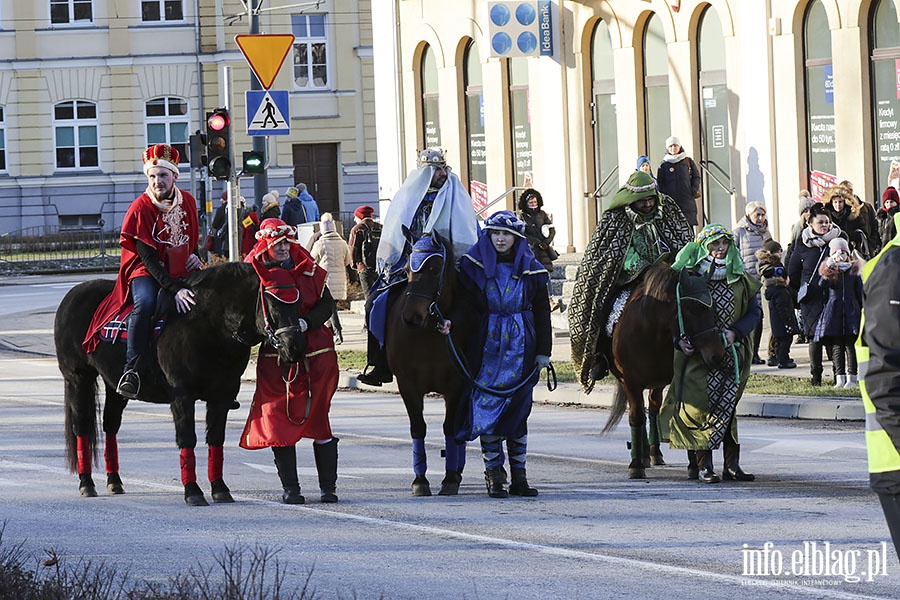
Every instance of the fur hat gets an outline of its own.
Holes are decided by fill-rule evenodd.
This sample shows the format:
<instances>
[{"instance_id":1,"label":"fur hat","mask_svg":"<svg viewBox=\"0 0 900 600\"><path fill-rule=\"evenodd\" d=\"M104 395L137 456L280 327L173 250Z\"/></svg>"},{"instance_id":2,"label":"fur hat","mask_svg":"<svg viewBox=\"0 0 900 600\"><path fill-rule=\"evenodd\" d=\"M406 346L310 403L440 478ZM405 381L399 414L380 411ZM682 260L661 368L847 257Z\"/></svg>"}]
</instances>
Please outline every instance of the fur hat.
<instances>
[{"instance_id":1,"label":"fur hat","mask_svg":"<svg viewBox=\"0 0 900 600\"><path fill-rule=\"evenodd\" d=\"M261 206L261 212L264 213L270 209L279 205L278 199L279 193L277 190L273 190L263 196Z\"/></svg>"},{"instance_id":2,"label":"fur hat","mask_svg":"<svg viewBox=\"0 0 900 600\"><path fill-rule=\"evenodd\" d=\"M761 209L765 212L767 212L766 207L764 203L759 201L750 201L745 206L745 213L748 217L752 215L757 209Z\"/></svg>"},{"instance_id":3,"label":"fur hat","mask_svg":"<svg viewBox=\"0 0 900 600\"><path fill-rule=\"evenodd\" d=\"M164 168L171 171L177 176L179 172L178 165L180 158L178 150L171 146L166 144L157 144L147 148L142 154L143 170L146 175L151 168L158 167Z\"/></svg>"},{"instance_id":4,"label":"fur hat","mask_svg":"<svg viewBox=\"0 0 900 600\"><path fill-rule=\"evenodd\" d=\"M320 227L323 232L331 232L335 231L335 225L333 215L327 212L321 215L320 220Z\"/></svg>"},{"instance_id":5,"label":"fur hat","mask_svg":"<svg viewBox=\"0 0 900 600\"><path fill-rule=\"evenodd\" d=\"M670 136L666 139L665 144L665 145L668 150L668 147L674 144L680 146L678 147L683 148L683 146L682 146L679 138L673 135L674 136Z\"/></svg>"},{"instance_id":6,"label":"fur hat","mask_svg":"<svg viewBox=\"0 0 900 600\"><path fill-rule=\"evenodd\" d=\"M360 219L370 218L374 213L374 207L366 205L363 205L356 208L354 212L354 216Z\"/></svg>"}]
</instances>

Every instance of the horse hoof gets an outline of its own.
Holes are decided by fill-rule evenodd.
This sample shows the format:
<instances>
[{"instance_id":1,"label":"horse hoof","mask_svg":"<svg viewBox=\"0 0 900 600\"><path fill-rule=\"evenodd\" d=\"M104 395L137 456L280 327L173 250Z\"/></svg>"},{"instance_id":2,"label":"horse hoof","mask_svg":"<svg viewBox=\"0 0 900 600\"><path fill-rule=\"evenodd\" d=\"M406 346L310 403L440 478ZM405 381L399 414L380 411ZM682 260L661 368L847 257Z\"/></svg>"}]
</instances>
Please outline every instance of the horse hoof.
<instances>
[{"instance_id":1,"label":"horse hoof","mask_svg":"<svg viewBox=\"0 0 900 600\"><path fill-rule=\"evenodd\" d=\"M660 454L658 455L651 455L651 466L665 466L666 464L662 455Z\"/></svg>"},{"instance_id":2,"label":"horse hoof","mask_svg":"<svg viewBox=\"0 0 900 600\"><path fill-rule=\"evenodd\" d=\"M190 506L208 506L208 502L206 500L200 487L195 483L190 483L185 486L184 500Z\"/></svg>"},{"instance_id":3,"label":"horse hoof","mask_svg":"<svg viewBox=\"0 0 900 600\"><path fill-rule=\"evenodd\" d=\"M423 497L432 495L430 484L424 475L417 475L412 484L412 492L413 496L419 496Z\"/></svg>"},{"instance_id":4,"label":"horse hoof","mask_svg":"<svg viewBox=\"0 0 900 600\"><path fill-rule=\"evenodd\" d=\"M97 497L98 495L97 491L95 486L91 485L92 486L83 486L79 488L79 490L81 497Z\"/></svg>"},{"instance_id":5,"label":"horse hoof","mask_svg":"<svg viewBox=\"0 0 900 600\"><path fill-rule=\"evenodd\" d=\"M644 468L629 467L628 471L628 475L629 479L647 479L646 474Z\"/></svg>"},{"instance_id":6,"label":"horse hoof","mask_svg":"<svg viewBox=\"0 0 900 600\"><path fill-rule=\"evenodd\" d=\"M438 493L439 496L447 496L458 495L460 485L462 477L461 473L458 471L448 471L441 484L441 487Z\"/></svg>"},{"instance_id":7,"label":"horse hoof","mask_svg":"<svg viewBox=\"0 0 900 600\"><path fill-rule=\"evenodd\" d=\"M650 457L648 456L649 457L644 457L642 460L642 465L645 469L649 467L653 464Z\"/></svg>"},{"instance_id":8,"label":"horse hoof","mask_svg":"<svg viewBox=\"0 0 900 600\"><path fill-rule=\"evenodd\" d=\"M231 494L229 489L222 479L220 479L211 483L211 492L214 503L234 503L235 501Z\"/></svg>"},{"instance_id":9,"label":"horse hoof","mask_svg":"<svg viewBox=\"0 0 900 600\"><path fill-rule=\"evenodd\" d=\"M124 487L122 483L121 479L118 473L108 473L107 478L107 489L108 493L116 495L125 493Z\"/></svg>"}]
</instances>

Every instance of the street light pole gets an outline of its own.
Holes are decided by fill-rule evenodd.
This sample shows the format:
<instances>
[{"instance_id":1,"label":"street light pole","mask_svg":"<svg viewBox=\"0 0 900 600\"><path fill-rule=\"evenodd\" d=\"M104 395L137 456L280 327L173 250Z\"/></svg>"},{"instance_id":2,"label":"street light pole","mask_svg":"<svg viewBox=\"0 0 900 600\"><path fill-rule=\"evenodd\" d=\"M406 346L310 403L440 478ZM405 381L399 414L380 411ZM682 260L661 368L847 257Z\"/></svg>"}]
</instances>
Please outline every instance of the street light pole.
<instances>
[{"instance_id":1,"label":"street light pole","mask_svg":"<svg viewBox=\"0 0 900 600\"><path fill-rule=\"evenodd\" d=\"M264 168L261 173L254 175L254 197L253 204L257 204L268 191L267 171ZM249 34L260 34L259 15L259 8L264 0L249 0L248 5L250 27ZM263 165L267 164L267 142L268 136L252 136L252 150L262 153L263 159ZM250 90L262 90L263 88L255 74L251 68L250 85Z\"/></svg>"}]
</instances>

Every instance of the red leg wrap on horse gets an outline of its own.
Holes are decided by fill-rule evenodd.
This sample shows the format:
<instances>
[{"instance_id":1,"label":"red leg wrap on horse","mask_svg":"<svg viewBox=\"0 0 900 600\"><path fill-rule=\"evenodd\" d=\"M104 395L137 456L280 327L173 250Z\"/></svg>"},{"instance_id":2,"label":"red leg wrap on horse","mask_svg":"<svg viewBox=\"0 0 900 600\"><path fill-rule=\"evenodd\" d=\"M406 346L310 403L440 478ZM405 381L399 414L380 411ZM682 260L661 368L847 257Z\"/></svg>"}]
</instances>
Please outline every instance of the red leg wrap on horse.
<instances>
[{"instance_id":1,"label":"red leg wrap on horse","mask_svg":"<svg viewBox=\"0 0 900 600\"><path fill-rule=\"evenodd\" d=\"M210 482L213 482L222 479L223 475L223 470L224 450L223 446L208 446L208 477Z\"/></svg>"},{"instance_id":2,"label":"red leg wrap on horse","mask_svg":"<svg viewBox=\"0 0 900 600\"><path fill-rule=\"evenodd\" d=\"M92 473L92 461L90 441L87 436L77 436L77 453L78 473L79 475Z\"/></svg>"},{"instance_id":3,"label":"red leg wrap on horse","mask_svg":"<svg viewBox=\"0 0 900 600\"><path fill-rule=\"evenodd\" d=\"M196 483L196 462L195 453L193 448L182 448L180 452L181 475L183 485L187 485L191 483Z\"/></svg>"},{"instance_id":4,"label":"red leg wrap on horse","mask_svg":"<svg viewBox=\"0 0 900 600\"><path fill-rule=\"evenodd\" d=\"M116 434L107 434L106 437L104 457L105 457L106 469L107 473L119 473L119 462L117 440Z\"/></svg>"}]
</instances>

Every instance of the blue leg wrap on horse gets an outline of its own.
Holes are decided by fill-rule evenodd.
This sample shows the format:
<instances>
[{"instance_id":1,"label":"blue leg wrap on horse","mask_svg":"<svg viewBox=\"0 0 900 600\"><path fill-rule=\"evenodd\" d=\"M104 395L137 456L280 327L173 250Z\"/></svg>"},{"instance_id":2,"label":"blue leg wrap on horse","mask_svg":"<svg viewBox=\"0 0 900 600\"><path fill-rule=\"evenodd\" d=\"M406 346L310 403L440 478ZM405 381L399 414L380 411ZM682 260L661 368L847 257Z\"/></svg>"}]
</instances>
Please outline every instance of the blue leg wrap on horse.
<instances>
[{"instance_id":1,"label":"blue leg wrap on horse","mask_svg":"<svg viewBox=\"0 0 900 600\"><path fill-rule=\"evenodd\" d=\"M510 469L514 469L519 468L524 469L526 466L527 440L527 435L514 439L508 439L506 443L509 456Z\"/></svg>"},{"instance_id":2,"label":"blue leg wrap on horse","mask_svg":"<svg viewBox=\"0 0 900 600\"><path fill-rule=\"evenodd\" d=\"M502 450L501 437L493 435L482 435L480 438L482 453L486 469L489 470L502 466L505 458Z\"/></svg>"},{"instance_id":3,"label":"blue leg wrap on horse","mask_svg":"<svg viewBox=\"0 0 900 600\"><path fill-rule=\"evenodd\" d=\"M458 448L459 444L456 441L454 436L445 436L445 467L446 471L458 471L460 467L459 462L459 455Z\"/></svg>"},{"instance_id":4,"label":"blue leg wrap on horse","mask_svg":"<svg viewBox=\"0 0 900 600\"><path fill-rule=\"evenodd\" d=\"M427 462L424 439L412 439L413 451L413 466L414 474L419 475L425 475L427 468Z\"/></svg>"},{"instance_id":5,"label":"blue leg wrap on horse","mask_svg":"<svg viewBox=\"0 0 900 600\"><path fill-rule=\"evenodd\" d=\"M457 444L458 459L457 457L458 470L461 472L464 468L466 463L466 442Z\"/></svg>"}]
</instances>

